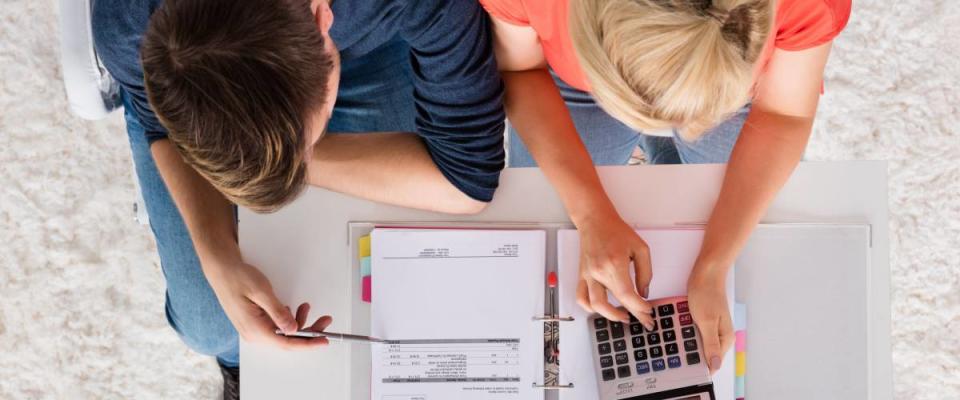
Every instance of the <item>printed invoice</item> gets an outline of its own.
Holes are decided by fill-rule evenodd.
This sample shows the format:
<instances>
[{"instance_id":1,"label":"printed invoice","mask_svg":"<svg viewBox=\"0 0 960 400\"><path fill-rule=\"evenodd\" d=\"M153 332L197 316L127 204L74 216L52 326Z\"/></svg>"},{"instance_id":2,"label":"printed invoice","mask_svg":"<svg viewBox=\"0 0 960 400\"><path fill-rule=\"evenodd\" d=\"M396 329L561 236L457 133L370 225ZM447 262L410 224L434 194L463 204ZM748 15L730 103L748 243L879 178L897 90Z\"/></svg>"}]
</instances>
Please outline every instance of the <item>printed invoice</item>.
<instances>
[{"instance_id":1,"label":"printed invoice","mask_svg":"<svg viewBox=\"0 0 960 400\"><path fill-rule=\"evenodd\" d=\"M397 230L374 230L372 238L372 274L373 278L372 335L388 340L372 348L372 398L378 400L495 399L543 399L543 392L532 385L542 375L542 325L533 322L532 317L543 313L545 233L541 231Z\"/></svg>"}]
</instances>

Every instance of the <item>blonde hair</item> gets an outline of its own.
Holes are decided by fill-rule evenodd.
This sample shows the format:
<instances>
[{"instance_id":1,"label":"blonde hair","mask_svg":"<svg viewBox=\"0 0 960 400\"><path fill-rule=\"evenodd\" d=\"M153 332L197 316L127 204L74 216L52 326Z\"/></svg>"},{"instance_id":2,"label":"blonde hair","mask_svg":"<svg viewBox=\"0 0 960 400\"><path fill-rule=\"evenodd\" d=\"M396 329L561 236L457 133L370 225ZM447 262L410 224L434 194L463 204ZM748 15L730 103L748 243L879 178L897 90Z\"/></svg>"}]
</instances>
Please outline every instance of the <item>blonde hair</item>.
<instances>
[{"instance_id":1,"label":"blonde hair","mask_svg":"<svg viewBox=\"0 0 960 400\"><path fill-rule=\"evenodd\" d=\"M579 61L590 85L593 96L609 114L631 127L640 131L680 127L685 139L694 139L748 102L752 92L754 67L769 34L773 10L772 0L570 0L570 31Z\"/></svg>"}]
</instances>

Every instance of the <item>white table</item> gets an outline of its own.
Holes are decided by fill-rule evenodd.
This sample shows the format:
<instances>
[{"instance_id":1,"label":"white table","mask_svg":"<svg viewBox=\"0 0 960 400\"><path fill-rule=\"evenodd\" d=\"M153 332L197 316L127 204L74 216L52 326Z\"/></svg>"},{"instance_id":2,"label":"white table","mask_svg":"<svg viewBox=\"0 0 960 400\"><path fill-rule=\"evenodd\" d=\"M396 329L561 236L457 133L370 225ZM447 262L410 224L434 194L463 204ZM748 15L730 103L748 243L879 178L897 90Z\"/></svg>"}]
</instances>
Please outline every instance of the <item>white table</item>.
<instances>
[{"instance_id":1,"label":"white table","mask_svg":"<svg viewBox=\"0 0 960 400\"><path fill-rule=\"evenodd\" d=\"M291 205L274 214L260 215L240 210L240 242L245 260L260 268L268 276L281 300L290 305L305 301L312 303L314 312L334 315L332 331L349 330L352 297L358 292L351 285L348 223L360 221L394 222L463 221L490 222L569 222L565 210L552 188L538 169L507 169L494 200L482 214L471 216L451 216L383 205L313 188ZM769 223L849 222L872 225L871 269L860 274L862 280L849 284L869 290L863 313L856 328L869 333L863 340L843 345L865 346L866 361L860 371L851 371L848 381L871 399L892 400L892 368L890 338L890 283L888 245L887 169L885 162L818 162L801 164L762 220ZM719 190L723 174L722 165L673 165L669 166L607 167L598 168L605 188L626 222L642 227L706 222ZM347 346L334 346L316 351L296 353L241 342L242 394L244 399L323 397L337 400L351 397ZM779 386L775 379L791 380L796 373L785 365L782 373L765 373L766 380L751 379L749 365L775 365L778 361L776 354L755 354L748 351L747 393L772 393ZM814 323L824 311L799 308L782 311ZM748 303L775 301L769 293L752 295L738 288L737 298ZM817 290L835 290L842 296L843 283L832 282L829 288L813 281L796 283ZM763 328L763 317L750 315L750 332ZM820 386L816 393L841 393L850 388ZM803 398L797 393L780 393L776 399ZM818 365L804 365L806 376L815 375ZM824 339L830 339L830 329L846 329L842 327L824 327Z\"/></svg>"}]
</instances>

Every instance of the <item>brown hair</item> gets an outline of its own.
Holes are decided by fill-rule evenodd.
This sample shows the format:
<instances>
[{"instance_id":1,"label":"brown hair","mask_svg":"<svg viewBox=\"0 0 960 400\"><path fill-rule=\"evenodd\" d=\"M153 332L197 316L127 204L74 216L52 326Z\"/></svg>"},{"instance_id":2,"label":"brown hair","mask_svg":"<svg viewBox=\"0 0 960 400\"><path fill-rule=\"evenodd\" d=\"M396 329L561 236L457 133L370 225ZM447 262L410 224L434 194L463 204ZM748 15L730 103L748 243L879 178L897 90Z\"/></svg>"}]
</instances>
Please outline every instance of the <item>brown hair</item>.
<instances>
[{"instance_id":1,"label":"brown hair","mask_svg":"<svg viewBox=\"0 0 960 400\"><path fill-rule=\"evenodd\" d=\"M324 102L327 83L335 62L324 50L324 41L307 0L165 0L152 16L142 43L141 58L149 102L184 160L231 201L260 212L272 211L294 199L306 185L306 151L305 122Z\"/></svg>"},{"instance_id":2,"label":"brown hair","mask_svg":"<svg viewBox=\"0 0 960 400\"><path fill-rule=\"evenodd\" d=\"M770 30L774 0L577 0L570 3L570 31L579 61L591 86L592 94L607 112L634 129L647 130L681 127L681 134L688 139L695 138L747 103L752 93L754 65L762 51Z\"/></svg>"}]
</instances>

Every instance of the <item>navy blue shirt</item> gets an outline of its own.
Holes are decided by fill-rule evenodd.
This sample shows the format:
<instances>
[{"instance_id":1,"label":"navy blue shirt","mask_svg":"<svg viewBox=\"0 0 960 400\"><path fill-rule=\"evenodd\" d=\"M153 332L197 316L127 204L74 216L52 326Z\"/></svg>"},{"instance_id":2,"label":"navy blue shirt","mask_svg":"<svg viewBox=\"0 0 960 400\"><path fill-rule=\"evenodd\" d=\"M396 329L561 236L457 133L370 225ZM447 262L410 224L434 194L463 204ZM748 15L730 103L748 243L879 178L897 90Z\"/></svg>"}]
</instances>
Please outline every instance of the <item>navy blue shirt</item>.
<instances>
[{"instance_id":1,"label":"navy blue shirt","mask_svg":"<svg viewBox=\"0 0 960 400\"><path fill-rule=\"evenodd\" d=\"M490 202L497 186L500 172L504 165L503 137L505 116L502 107L503 88L492 53L490 28L486 15L476 0L336 0L331 5L335 19L330 34L345 59L361 56L398 37L406 41L411 48L417 133L424 141L434 162L451 183L473 199ZM147 101L140 61L140 43L150 16L163 0L94 0L92 15L96 51L103 64L127 94L134 112L145 129L148 140L152 142L166 137L166 133Z\"/></svg>"}]
</instances>

